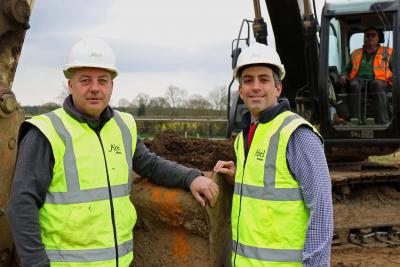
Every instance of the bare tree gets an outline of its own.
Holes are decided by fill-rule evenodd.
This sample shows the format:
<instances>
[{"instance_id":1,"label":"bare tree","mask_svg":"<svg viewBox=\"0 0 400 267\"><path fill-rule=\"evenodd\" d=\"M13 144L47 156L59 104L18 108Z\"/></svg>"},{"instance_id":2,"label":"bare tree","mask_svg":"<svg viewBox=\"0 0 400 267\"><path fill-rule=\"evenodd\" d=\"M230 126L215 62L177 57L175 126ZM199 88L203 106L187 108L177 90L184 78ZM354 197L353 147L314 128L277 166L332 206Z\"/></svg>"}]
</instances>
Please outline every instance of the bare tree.
<instances>
[{"instance_id":1,"label":"bare tree","mask_svg":"<svg viewBox=\"0 0 400 267\"><path fill-rule=\"evenodd\" d=\"M134 98L133 103L136 107L142 107L147 105L150 99L150 96L148 94L142 93L140 93Z\"/></svg>"},{"instance_id":2,"label":"bare tree","mask_svg":"<svg viewBox=\"0 0 400 267\"><path fill-rule=\"evenodd\" d=\"M150 108L163 109L171 107L164 97L153 97L155 98L151 98L148 104L148 107Z\"/></svg>"},{"instance_id":3,"label":"bare tree","mask_svg":"<svg viewBox=\"0 0 400 267\"><path fill-rule=\"evenodd\" d=\"M144 116L146 113L146 107L149 101L150 97L149 95L144 93L139 93L133 101L134 105L138 108L137 115L140 116Z\"/></svg>"},{"instance_id":4,"label":"bare tree","mask_svg":"<svg viewBox=\"0 0 400 267\"><path fill-rule=\"evenodd\" d=\"M184 101L187 95L187 93L185 90L173 85L169 85L171 86L168 86L165 96L166 101L169 103L170 107L175 108L181 107L184 103Z\"/></svg>"},{"instance_id":5,"label":"bare tree","mask_svg":"<svg viewBox=\"0 0 400 267\"><path fill-rule=\"evenodd\" d=\"M124 98L121 98L118 102L118 107L126 107L124 108L131 107L132 105L132 103L128 100Z\"/></svg>"},{"instance_id":6,"label":"bare tree","mask_svg":"<svg viewBox=\"0 0 400 267\"><path fill-rule=\"evenodd\" d=\"M148 105L148 108L153 115L165 115L165 114L167 110L170 106L169 104L164 97L153 97L155 98L151 98Z\"/></svg>"},{"instance_id":7,"label":"bare tree","mask_svg":"<svg viewBox=\"0 0 400 267\"><path fill-rule=\"evenodd\" d=\"M211 108L211 105L209 101L204 97L200 95L192 95L186 103L187 108L194 109L202 110L206 110Z\"/></svg>"},{"instance_id":8,"label":"bare tree","mask_svg":"<svg viewBox=\"0 0 400 267\"><path fill-rule=\"evenodd\" d=\"M57 103L61 103L61 104L63 103L65 98L70 94L69 89L67 83L63 82L62 83L62 88L63 88L59 95L56 97L56 101Z\"/></svg>"},{"instance_id":9,"label":"bare tree","mask_svg":"<svg viewBox=\"0 0 400 267\"><path fill-rule=\"evenodd\" d=\"M214 110L226 110L227 106L227 90L225 86L219 86L209 92L208 97L209 95L209 100Z\"/></svg>"}]
</instances>

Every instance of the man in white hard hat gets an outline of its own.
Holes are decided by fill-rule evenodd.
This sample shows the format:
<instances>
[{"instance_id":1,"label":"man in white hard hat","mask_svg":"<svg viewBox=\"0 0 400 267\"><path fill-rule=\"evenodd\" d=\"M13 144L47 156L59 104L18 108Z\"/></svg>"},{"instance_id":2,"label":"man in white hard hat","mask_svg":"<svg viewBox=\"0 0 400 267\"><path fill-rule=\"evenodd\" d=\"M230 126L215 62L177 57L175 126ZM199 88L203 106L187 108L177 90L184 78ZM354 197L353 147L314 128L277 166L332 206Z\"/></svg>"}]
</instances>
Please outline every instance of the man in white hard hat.
<instances>
[{"instance_id":1,"label":"man in white hard hat","mask_svg":"<svg viewBox=\"0 0 400 267\"><path fill-rule=\"evenodd\" d=\"M213 170L223 174L234 186L234 191L231 216L233 242L232 247L232 266L330 266L330 250L333 228L333 214L330 179L321 137L314 127L300 116L290 111L289 102L285 99L278 99L282 91L282 80L285 75L285 70L276 51L266 45L255 43L241 53L233 74L239 83L239 93L249 111L243 118L244 129L237 137L234 144L236 156L236 167L234 162L218 161Z\"/></svg>"},{"instance_id":2,"label":"man in white hard hat","mask_svg":"<svg viewBox=\"0 0 400 267\"><path fill-rule=\"evenodd\" d=\"M132 230L136 221L136 212L129 198L131 186L131 175L132 170L158 184L170 187L181 187L191 191L198 202L204 206L203 194L213 206L218 193L218 186L195 169L190 169L159 157L149 151L138 137L135 122L132 115L114 110L108 104L113 90L113 79L118 75L113 50L101 39L83 39L73 46L64 71L70 93L64 102L63 107L47 114L36 116L23 123L20 131L18 156L9 206L9 216L15 244L23 266L130 266L133 256Z\"/></svg>"}]
</instances>

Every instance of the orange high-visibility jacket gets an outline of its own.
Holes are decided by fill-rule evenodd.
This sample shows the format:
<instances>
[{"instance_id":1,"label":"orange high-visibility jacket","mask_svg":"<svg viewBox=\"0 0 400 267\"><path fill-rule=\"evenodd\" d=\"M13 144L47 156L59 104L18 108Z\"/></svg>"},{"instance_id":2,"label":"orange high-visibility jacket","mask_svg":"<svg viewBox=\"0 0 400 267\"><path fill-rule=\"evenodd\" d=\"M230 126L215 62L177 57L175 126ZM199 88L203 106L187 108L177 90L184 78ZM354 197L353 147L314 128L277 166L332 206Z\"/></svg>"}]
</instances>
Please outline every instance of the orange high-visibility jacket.
<instances>
[{"instance_id":1,"label":"orange high-visibility jacket","mask_svg":"<svg viewBox=\"0 0 400 267\"><path fill-rule=\"evenodd\" d=\"M392 74L391 70L389 68L389 58L391 57L393 48L391 48L380 46L377 51L373 63L374 74L376 80L384 80L391 84L391 80ZM352 69L349 75L350 80L356 77L360 67L360 63L362 58L363 52L363 48L359 48L354 51L351 55ZM387 50L386 55L384 59L384 50Z\"/></svg>"}]
</instances>

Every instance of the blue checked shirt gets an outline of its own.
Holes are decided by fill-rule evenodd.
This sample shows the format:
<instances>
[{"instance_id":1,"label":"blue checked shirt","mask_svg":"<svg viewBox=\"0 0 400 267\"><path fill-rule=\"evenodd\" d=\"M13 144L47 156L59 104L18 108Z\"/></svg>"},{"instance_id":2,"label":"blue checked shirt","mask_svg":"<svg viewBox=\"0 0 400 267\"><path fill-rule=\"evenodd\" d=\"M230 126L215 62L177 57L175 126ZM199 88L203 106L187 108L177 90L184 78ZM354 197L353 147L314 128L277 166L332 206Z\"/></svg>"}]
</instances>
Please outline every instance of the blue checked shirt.
<instances>
[{"instance_id":1,"label":"blue checked shirt","mask_svg":"<svg viewBox=\"0 0 400 267\"><path fill-rule=\"evenodd\" d=\"M300 127L294 131L289 140L286 157L289 169L294 177L299 183L306 206L309 208L310 215L303 254L303 261L304 267L330 267L330 261L331 244L333 232L333 211L331 187L331 182L328 168L323 148L319 137L308 128L304 127Z\"/></svg>"}]
</instances>

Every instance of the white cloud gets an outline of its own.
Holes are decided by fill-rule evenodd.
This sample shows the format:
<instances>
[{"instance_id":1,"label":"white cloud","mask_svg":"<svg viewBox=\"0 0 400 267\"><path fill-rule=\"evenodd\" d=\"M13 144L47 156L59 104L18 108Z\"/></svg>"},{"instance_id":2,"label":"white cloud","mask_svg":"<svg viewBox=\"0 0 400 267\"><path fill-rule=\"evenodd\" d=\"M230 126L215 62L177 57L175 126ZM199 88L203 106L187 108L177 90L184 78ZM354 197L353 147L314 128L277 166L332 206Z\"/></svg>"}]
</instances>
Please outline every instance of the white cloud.
<instances>
[{"instance_id":1,"label":"white cloud","mask_svg":"<svg viewBox=\"0 0 400 267\"><path fill-rule=\"evenodd\" d=\"M66 81L62 74L57 69L44 67L33 68L29 66L19 66L13 84L13 90L16 95L17 100L23 105L39 105L51 102L59 102L58 98L66 87Z\"/></svg>"}]
</instances>

